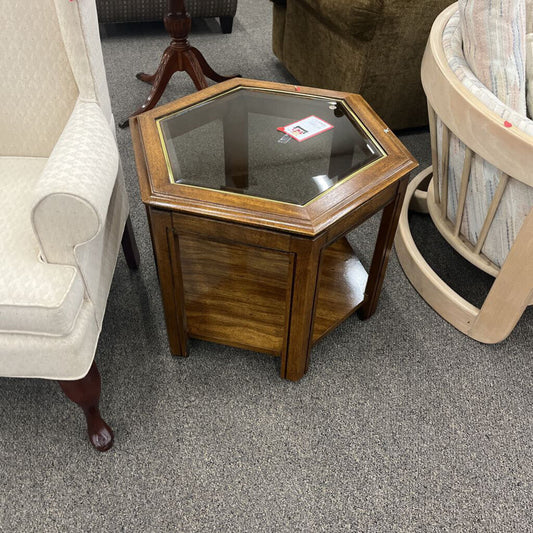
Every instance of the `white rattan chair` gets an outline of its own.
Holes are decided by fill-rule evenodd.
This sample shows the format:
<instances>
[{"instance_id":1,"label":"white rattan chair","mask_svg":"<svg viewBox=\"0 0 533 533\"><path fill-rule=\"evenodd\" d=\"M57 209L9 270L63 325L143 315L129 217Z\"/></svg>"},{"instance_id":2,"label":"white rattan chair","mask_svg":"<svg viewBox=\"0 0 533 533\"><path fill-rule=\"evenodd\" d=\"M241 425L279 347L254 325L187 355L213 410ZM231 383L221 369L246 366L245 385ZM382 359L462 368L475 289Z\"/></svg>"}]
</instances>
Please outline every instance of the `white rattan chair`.
<instances>
[{"instance_id":1,"label":"white rattan chair","mask_svg":"<svg viewBox=\"0 0 533 533\"><path fill-rule=\"evenodd\" d=\"M455 327L472 338L485 343L498 343L510 334L527 306L533 303L533 150L533 122L509 109L475 79L458 79L456 65L451 64L443 43L458 18L457 3L441 13L434 23L423 59L421 73L423 86L428 100L433 166L421 173L410 183L401 215L395 244L400 263L412 284L429 305ZM408 223L408 210L410 206L429 213L435 226L451 246L475 266L496 278L481 308L477 308L451 289L428 264L414 243ZM482 195L489 197L484 208L480 209L479 200Z\"/></svg>"}]
</instances>

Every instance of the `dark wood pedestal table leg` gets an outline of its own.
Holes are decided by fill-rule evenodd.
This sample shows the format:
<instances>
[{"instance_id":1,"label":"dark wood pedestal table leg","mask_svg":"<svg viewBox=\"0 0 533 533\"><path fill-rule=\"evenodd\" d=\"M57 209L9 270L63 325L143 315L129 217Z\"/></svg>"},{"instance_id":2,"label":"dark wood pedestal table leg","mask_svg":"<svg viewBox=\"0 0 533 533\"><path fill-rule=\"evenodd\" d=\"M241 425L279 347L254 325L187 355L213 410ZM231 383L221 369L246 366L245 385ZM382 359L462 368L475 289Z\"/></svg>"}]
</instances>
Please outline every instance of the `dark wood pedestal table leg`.
<instances>
[{"instance_id":1,"label":"dark wood pedestal table leg","mask_svg":"<svg viewBox=\"0 0 533 533\"><path fill-rule=\"evenodd\" d=\"M164 18L165 28L173 40L164 52L158 68L153 75L138 73L137 78L152 85L150 93L146 100L131 116L135 116L154 107L161 97L170 79L175 72L187 71L198 91L207 87L206 77L216 82L224 81L241 75L235 75L227 77L216 73L209 65L199 50L191 46L188 41L188 37L191 27L191 16L186 12L184 0L168 0L168 13ZM129 119L118 124L122 128L128 127Z\"/></svg>"}]
</instances>

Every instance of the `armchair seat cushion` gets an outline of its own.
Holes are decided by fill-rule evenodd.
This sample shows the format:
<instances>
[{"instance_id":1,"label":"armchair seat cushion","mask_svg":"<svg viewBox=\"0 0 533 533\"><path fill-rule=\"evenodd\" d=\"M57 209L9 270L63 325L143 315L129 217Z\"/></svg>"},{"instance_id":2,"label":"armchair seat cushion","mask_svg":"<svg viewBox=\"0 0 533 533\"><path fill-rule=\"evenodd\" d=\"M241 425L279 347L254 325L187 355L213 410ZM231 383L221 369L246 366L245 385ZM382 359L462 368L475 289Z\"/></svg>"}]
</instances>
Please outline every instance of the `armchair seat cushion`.
<instances>
[{"instance_id":1,"label":"armchair seat cushion","mask_svg":"<svg viewBox=\"0 0 533 533\"><path fill-rule=\"evenodd\" d=\"M13 333L24 333L51 336L62 336L68 334L73 328L83 304L84 296L84 284L77 268L73 266L45 263L40 257L39 245L31 224L31 214L36 183L47 162L47 158L39 157L0 157L0 220L2 227L0 234L0 255L2 259L0 266L0 332Z\"/></svg>"}]
</instances>

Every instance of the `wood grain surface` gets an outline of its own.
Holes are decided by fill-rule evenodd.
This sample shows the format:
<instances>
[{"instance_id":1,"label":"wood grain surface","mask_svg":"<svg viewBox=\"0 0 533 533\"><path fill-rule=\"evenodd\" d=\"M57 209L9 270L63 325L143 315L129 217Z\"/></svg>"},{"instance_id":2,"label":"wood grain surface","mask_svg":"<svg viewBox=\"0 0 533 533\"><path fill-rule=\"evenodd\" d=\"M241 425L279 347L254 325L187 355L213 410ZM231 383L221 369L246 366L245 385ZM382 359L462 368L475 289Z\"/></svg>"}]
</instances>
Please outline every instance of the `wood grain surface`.
<instances>
[{"instance_id":1,"label":"wood grain surface","mask_svg":"<svg viewBox=\"0 0 533 533\"><path fill-rule=\"evenodd\" d=\"M281 356L280 376L293 381L300 380L308 369L312 344L358 309L361 318L368 318L374 312L383 281L410 169L416 166L414 159L360 96L251 80L231 80L131 119L132 135L143 202L148 206L151 233L157 262L169 339L172 353L186 355L188 336ZM160 118L240 87L291 94L291 102L295 92L306 98L313 96L341 99L355 114L386 155L303 206L258 197L181 184L171 183L157 125ZM235 109L225 120L225 147L226 189L238 189L246 186L248 154L245 135L236 135L235 131L247 125L243 110ZM384 210L368 277L343 236L380 210ZM338 130L332 152L351 159L353 149L344 138L349 133ZM189 129L194 125L189 116L171 127Z\"/></svg>"},{"instance_id":2,"label":"wood grain surface","mask_svg":"<svg viewBox=\"0 0 533 533\"><path fill-rule=\"evenodd\" d=\"M337 326L356 310L363 302L365 288L368 276L345 237L342 237L325 249L323 253L319 279L318 295L315 313L313 333L313 343Z\"/></svg>"},{"instance_id":3,"label":"wood grain surface","mask_svg":"<svg viewBox=\"0 0 533 533\"><path fill-rule=\"evenodd\" d=\"M290 254L249 246L219 242L190 235L180 235L179 242L188 330L189 336L279 355L281 354L286 333L287 310L291 289Z\"/></svg>"}]
</instances>

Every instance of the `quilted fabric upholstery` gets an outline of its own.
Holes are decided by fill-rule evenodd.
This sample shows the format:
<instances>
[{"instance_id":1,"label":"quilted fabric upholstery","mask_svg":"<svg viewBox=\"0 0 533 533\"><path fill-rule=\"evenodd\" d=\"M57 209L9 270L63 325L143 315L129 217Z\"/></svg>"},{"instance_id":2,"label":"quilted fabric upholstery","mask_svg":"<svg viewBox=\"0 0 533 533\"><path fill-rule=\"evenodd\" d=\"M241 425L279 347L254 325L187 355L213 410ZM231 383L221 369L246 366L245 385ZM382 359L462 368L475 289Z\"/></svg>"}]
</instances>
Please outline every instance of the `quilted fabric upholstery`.
<instances>
[{"instance_id":1,"label":"quilted fabric upholstery","mask_svg":"<svg viewBox=\"0 0 533 533\"><path fill-rule=\"evenodd\" d=\"M91 303L85 300L78 315L75 327L68 335L58 336L31 335L19 333L2 334L0 339L2 347L0 351L0 372L2 376L17 377L27 377L51 379L78 379L83 377L89 369L93 360L99 332L97 324L94 319L94 310Z\"/></svg>"},{"instance_id":2,"label":"quilted fabric upholstery","mask_svg":"<svg viewBox=\"0 0 533 533\"><path fill-rule=\"evenodd\" d=\"M0 224L10 230L0 232L0 255L2 259L2 268L0 268L0 331L13 333L22 332L45 335L60 335L67 334L72 330L83 301L84 289L81 277L74 266L45 263L40 257L40 249L31 224L32 195L37 182L47 162L45 158L0 157Z\"/></svg>"},{"instance_id":3,"label":"quilted fabric upholstery","mask_svg":"<svg viewBox=\"0 0 533 533\"><path fill-rule=\"evenodd\" d=\"M497 267L502 265L519 231L526 216L533 206L533 189L516 180L511 178L508 184L490 229L482 251ZM458 11L449 21L443 35L443 46L449 65L465 87L490 109L502 117L502 121L506 120L529 135L533 135L533 121L512 109L501 101L478 80L469 67L463 53L460 15ZM502 173L496 167L474 154L464 214L460 231L473 245L477 242L483 223ZM465 146L455 135L451 135L449 158L448 219L455 221L465 150ZM437 131L439 155L438 159L442 161L442 125L439 118Z\"/></svg>"},{"instance_id":4,"label":"quilted fabric upholstery","mask_svg":"<svg viewBox=\"0 0 533 533\"><path fill-rule=\"evenodd\" d=\"M53 0L31 1L31 8L25 0L4 2L0 11L0 45L2 51L0 55L0 70L2 74L2 83L0 83L0 124L0 155L31 156L48 157L72 111L78 95L78 90L63 43L54 6ZM28 65L28 68L13 68L17 65ZM24 32L20 27L20 21L24 21Z\"/></svg>"},{"instance_id":5,"label":"quilted fabric upholstery","mask_svg":"<svg viewBox=\"0 0 533 533\"><path fill-rule=\"evenodd\" d=\"M64 0L55 0L56 10L65 47L78 87L81 99L96 100L102 109L107 120L111 125L111 107L103 61L98 25L96 6L94 0L81 0L65 2Z\"/></svg>"},{"instance_id":6,"label":"quilted fabric upholstery","mask_svg":"<svg viewBox=\"0 0 533 533\"><path fill-rule=\"evenodd\" d=\"M1 109L0 148L0 217L4 230L0 237L0 375L68 380L83 378L92 364L128 209L128 202L119 161L100 45L94 0L26 0L10 2L0 10L2 53L0 61L4 74L4 83L0 84Z\"/></svg>"},{"instance_id":7,"label":"quilted fabric upholstery","mask_svg":"<svg viewBox=\"0 0 533 533\"><path fill-rule=\"evenodd\" d=\"M112 133L98 105L90 102L78 102L73 113L53 151L41 177L35 187L32 217L35 230L40 242L44 257L49 261L73 264L73 247L94 237L103 226L118 170L118 150Z\"/></svg>"},{"instance_id":8,"label":"quilted fabric upholstery","mask_svg":"<svg viewBox=\"0 0 533 533\"><path fill-rule=\"evenodd\" d=\"M463 53L462 42L462 33L460 25L460 15L458 11L450 19L444 31L443 38L443 47L449 64L457 77L465 87L485 105L494 112L520 129L529 135L533 135L533 124L524 113L520 113L504 103L477 78L470 68Z\"/></svg>"}]
</instances>

